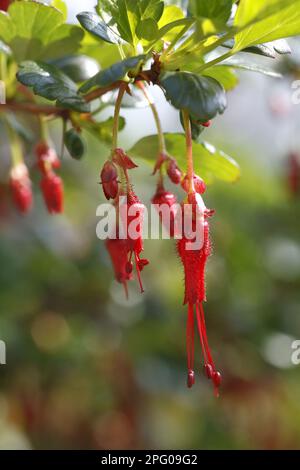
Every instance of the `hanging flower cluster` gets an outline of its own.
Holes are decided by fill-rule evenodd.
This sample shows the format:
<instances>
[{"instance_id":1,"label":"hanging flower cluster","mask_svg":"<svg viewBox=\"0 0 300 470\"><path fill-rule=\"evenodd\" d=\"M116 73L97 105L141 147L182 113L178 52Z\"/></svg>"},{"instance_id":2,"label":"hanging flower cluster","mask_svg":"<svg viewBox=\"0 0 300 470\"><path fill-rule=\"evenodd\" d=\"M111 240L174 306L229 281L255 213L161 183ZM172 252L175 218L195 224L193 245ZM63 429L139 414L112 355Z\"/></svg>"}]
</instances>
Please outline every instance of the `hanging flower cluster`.
<instances>
[{"instance_id":1,"label":"hanging flower cluster","mask_svg":"<svg viewBox=\"0 0 300 470\"><path fill-rule=\"evenodd\" d=\"M61 178L53 171L60 167L60 161L54 149L48 145L47 141L41 141L35 146L36 165L42 176L40 183L40 187L47 210L51 214L58 214L63 212L63 183ZM33 200L32 185L28 169L23 160L20 146L15 139L15 146L12 145L12 159L13 163L10 173L10 187L14 204L21 214L25 214L29 212L33 204Z\"/></svg>"}]
</instances>

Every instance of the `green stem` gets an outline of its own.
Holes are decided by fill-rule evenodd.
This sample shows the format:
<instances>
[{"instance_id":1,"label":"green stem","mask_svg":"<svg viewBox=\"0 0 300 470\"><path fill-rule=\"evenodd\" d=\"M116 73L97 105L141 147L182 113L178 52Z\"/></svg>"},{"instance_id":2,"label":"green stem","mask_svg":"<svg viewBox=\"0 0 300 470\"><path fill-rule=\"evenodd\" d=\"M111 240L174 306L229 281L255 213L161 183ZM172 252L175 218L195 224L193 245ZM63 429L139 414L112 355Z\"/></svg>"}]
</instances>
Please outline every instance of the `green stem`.
<instances>
[{"instance_id":1,"label":"green stem","mask_svg":"<svg viewBox=\"0 0 300 470\"><path fill-rule=\"evenodd\" d=\"M46 122L46 121L43 116L39 116L40 132L41 140L44 142L48 142L49 138L49 133L48 126Z\"/></svg>"},{"instance_id":2,"label":"green stem","mask_svg":"<svg viewBox=\"0 0 300 470\"><path fill-rule=\"evenodd\" d=\"M6 120L6 125L9 138L11 155L12 162L12 166L15 167L23 163L24 163L23 154L21 143L19 138L17 134L10 124Z\"/></svg>"},{"instance_id":3,"label":"green stem","mask_svg":"<svg viewBox=\"0 0 300 470\"><path fill-rule=\"evenodd\" d=\"M183 113L183 117L186 139L186 147L187 169L187 174L189 182L189 193L193 193L194 191L194 170L193 161L192 132L190 118L189 114L187 110L183 110L182 113Z\"/></svg>"},{"instance_id":4,"label":"green stem","mask_svg":"<svg viewBox=\"0 0 300 470\"><path fill-rule=\"evenodd\" d=\"M211 67L229 58L233 55L232 51L230 51L220 56L215 59L205 63L200 68L196 70L197 73L201 73L206 69Z\"/></svg>"},{"instance_id":5,"label":"green stem","mask_svg":"<svg viewBox=\"0 0 300 470\"><path fill-rule=\"evenodd\" d=\"M159 144L159 153L163 153L165 154L167 153L165 140L161 123L157 108L155 104L154 99L148 90L145 86L143 82L139 81L136 85L140 88L148 102L150 107L153 114L153 115L157 129Z\"/></svg>"},{"instance_id":6,"label":"green stem","mask_svg":"<svg viewBox=\"0 0 300 470\"><path fill-rule=\"evenodd\" d=\"M0 80L1 80L5 82L7 75L7 61L6 56L4 53L0 53Z\"/></svg>"},{"instance_id":7,"label":"green stem","mask_svg":"<svg viewBox=\"0 0 300 470\"><path fill-rule=\"evenodd\" d=\"M114 121L113 129L112 142L112 150L114 151L117 147L118 140L119 122L120 112L122 100L126 90L128 84L124 82L120 85L118 96L115 104Z\"/></svg>"}]
</instances>

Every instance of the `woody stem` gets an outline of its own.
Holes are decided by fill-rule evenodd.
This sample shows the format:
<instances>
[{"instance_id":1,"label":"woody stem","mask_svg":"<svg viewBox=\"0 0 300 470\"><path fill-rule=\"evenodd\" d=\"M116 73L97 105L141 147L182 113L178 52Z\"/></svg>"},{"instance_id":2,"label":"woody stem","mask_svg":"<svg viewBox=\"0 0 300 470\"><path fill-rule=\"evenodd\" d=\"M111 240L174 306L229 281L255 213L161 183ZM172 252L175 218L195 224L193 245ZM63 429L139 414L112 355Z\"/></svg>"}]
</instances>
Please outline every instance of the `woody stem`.
<instances>
[{"instance_id":1,"label":"woody stem","mask_svg":"<svg viewBox=\"0 0 300 470\"><path fill-rule=\"evenodd\" d=\"M183 117L186 139L186 147L187 169L187 175L189 183L189 193L193 193L194 191L194 180L193 176L194 174L193 159L192 136L192 134L190 118L189 114L187 110L183 110L182 113L183 113Z\"/></svg>"},{"instance_id":2,"label":"woody stem","mask_svg":"<svg viewBox=\"0 0 300 470\"><path fill-rule=\"evenodd\" d=\"M124 81L120 86L119 91L115 105L114 118L113 132L112 139L112 148L114 151L117 147L118 139L119 123L119 119L122 100L128 85Z\"/></svg>"}]
</instances>

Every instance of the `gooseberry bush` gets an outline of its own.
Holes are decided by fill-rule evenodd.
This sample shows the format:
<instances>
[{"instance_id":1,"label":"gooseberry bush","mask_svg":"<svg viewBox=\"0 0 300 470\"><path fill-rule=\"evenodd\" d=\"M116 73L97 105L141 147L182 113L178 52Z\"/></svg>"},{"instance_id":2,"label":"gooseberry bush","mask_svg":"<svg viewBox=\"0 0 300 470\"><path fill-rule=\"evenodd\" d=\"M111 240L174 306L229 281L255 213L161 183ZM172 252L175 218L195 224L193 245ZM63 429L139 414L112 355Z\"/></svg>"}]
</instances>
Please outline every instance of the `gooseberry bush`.
<instances>
[{"instance_id":1,"label":"gooseberry bush","mask_svg":"<svg viewBox=\"0 0 300 470\"><path fill-rule=\"evenodd\" d=\"M176 240L178 254L183 266L185 278L184 304L188 305L187 322L187 384L190 388L195 382L194 361L194 338L196 325L204 360L204 372L211 381L217 396L222 378L214 363L208 343L203 306L206 300L205 269L211 250L209 219L215 212L205 206L203 195L214 179L234 183L240 176L239 166L233 159L204 140L203 135L218 114L223 114L227 105L226 93L238 84L237 70L245 70L281 77L274 69L255 63L254 55L262 55L274 61L279 54L290 54L291 50L285 38L300 34L300 0L195 0L172 2L157 0L99 0L93 11L84 11L77 15L78 24L66 24L67 10L64 0L54 0L48 4L30 0L13 1L0 0L0 79L7 98L0 106L0 119L10 143L11 165L8 177L12 199L17 209L23 214L31 210L33 203L31 172L40 172L40 188L49 214L57 214L63 212L63 182L59 174L64 146L72 158L79 161L86 153L85 134L92 133L107 149L107 155L99 155L99 177L95 180L116 211L115 229L105 242L117 281L123 284L125 292L135 273L143 293L141 273L150 261L142 257L144 205L134 191L133 180L139 160L146 160L153 165L153 202L170 237ZM145 101L152 111L158 134L144 137L127 151L118 146L118 133L127 124L121 115L123 106L139 107ZM152 86L160 87L167 101L180 113L182 133L164 133L159 111L151 95ZM49 134L49 124L54 120L62 122L62 149L58 153L52 146ZM182 188L182 201L177 202L176 196L164 186L165 178ZM28 169L24 150L31 146L37 163ZM114 115L106 120L101 119L101 111L108 106L114 106ZM163 208L168 208L168 225L163 215Z\"/></svg>"}]
</instances>

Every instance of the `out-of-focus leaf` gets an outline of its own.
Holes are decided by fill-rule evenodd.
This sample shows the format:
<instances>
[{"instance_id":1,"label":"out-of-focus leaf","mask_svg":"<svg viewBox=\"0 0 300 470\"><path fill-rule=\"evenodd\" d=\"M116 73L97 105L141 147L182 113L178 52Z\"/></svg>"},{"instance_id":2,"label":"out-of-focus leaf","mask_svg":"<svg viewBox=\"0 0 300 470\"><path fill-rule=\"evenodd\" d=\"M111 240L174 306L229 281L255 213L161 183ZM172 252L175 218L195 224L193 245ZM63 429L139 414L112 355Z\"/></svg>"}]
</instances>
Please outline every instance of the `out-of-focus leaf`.
<instances>
[{"instance_id":1,"label":"out-of-focus leaf","mask_svg":"<svg viewBox=\"0 0 300 470\"><path fill-rule=\"evenodd\" d=\"M265 0L262 2L259 0L241 0L235 19L234 25L242 30L235 37L235 46L234 48L237 52L250 46L300 34L300 0ZM250 26L246 26L250 21Z\"/></svg>"},{"instance_id":2,"label":"out-of-focus leaf","mask_svg":"<svg viewBox=\"0 0 300 470\"><path fill-rule=\"evenodd\" d=\"M126 76L129 71L134 70L144 61L145 57L144 55L139 55L141 56L132 57L116 63L110 67L104 70L102 70L89 80L82 85L80 91L84 93L89 91L92 88L97 86L102 87L108 86L117 81L122 79Z\"/></svg>"},{"instance_id":3,"label":"out-of-focus leaf","mask_svg":"<svg viewBox=\"0 0 300 470\"><path fill-rule=\"evenodd\" d=\"M68 13L68 9L66 4L64 0L52 0L51 5L60 11L63 15L64 22L65 21L67 20Z\"/></svg>"},{"instance_id":4,"label":"out-of-focus leaf","mask_svg":"<svg viewBox=\"0 0 300 470\"><path fill-rule=\"evenodd\" d=\"M98 38L102 39L106 42L113 44L118 44L119 40L117 36L101 18L96 14L92 12L82 12L76 16L78 20L84 29Z\"/></svg>"},{"instance_id":5,"label":"out-of-focus leaf","mask_svg":"<svg viewBox=\"0 0 300 470\"><path fill-rule=\"evenodd\" d=\"M223 181L232 183L238 180L240 176L240 169L237 163L230 157L221 151L216 150L213 146L207 143L198 143L194 142L193 146L194 162L195 172L200 176L208 183L212 182L216 178ZM141 158L153 162L158 154L158 149L157 136L153 135L144 138L139 141L129 150L129 154L136 158ZM175 157L180 167L184 169L186 167L185 154L185 148L186 144L184 135L180 134L165 134L167 149L170 154Z\"/></svg>"},{"instance_id":6,"label":"out-of-focus leaf","mask_svg":"<svg viewBox=\"0 0 300 470\"><path fill-rule=\"evenodd\" d=\"M109 117L106 121L98 122L90 122L82 123L82 127L96 138L110 145L112 141L112 139L113 117ZM119 122L119 132L125 127L126 122L124 118L120 115Z\"/></svg>"},{"instance_id":7,"label":"out-of-focus leaf","mask_svg":"<svg viewBox=\"0 0 300 470\"><path fill-rule=\"evenodd\" d=\"M243 70L255 72L275 78L281 78L282 76L281 74L277 72L270 68L268 68L264 66L258 65L252 62L247 62L244 60L240 59L237 57L235 57L224 62L223 67L230 67L230 68Z\"/></svg>"},{"instance_id":8,"label":"out-of-focus leaf","mask_svg":"<svg viewBox=\"0 0 300 470\"><path fill-rule=\"evenodd\" d=\"M223 65L218 65L213 67L212 67L205 70L204 75L207 76L211 77L215 79L220 83L221 83L225 90L229 91L235 88L238 84L239 80L236 74L233 70L228 67L226 67Z\"/></svg>"},{"instance_id":9,"label":"out-of-focus leaf","mask_svg":"<svg viewBox=\"0 0 300 470\"><path fill-rule=\"evenodd\" d=\"M167 98L176 109L187 109L192 117L203 122L213 118L219 113L223 113L226 107L226 95L222 86L213 78L201 76L186 72L167 72L161 77L160 82L166 93Z\"/></svg>"},{"instance_id":10,"label":"out-of-focus leaf","mask_svg":"<svg viewBox=\"0 0 300 470\"><path fill-rule=\"evenodd\" d=\"M81 82L87 80L96 74L99 70L99 65L97 61L85 55L76 55L72 56L67 56L63 58L55 60L50 62L71 78L75 82Z\"/></svg>"},{"instance_id":11,"label":"out-of-focus leaf","mask_svg":"<svg viewBox=\"0 0 300 470\"><path fill-rule=\"evenodd\" d=\"M21 63L17 76L18 79L22 84L33 88L34 93L49 100L55 100L59 105L82 112L88 112L90 108L89 106L77 92L77 86L71 79L58 69L52 65L40 62L26 61Z\"/></svg>"},{"instance_id":12,"label":"out-of-focus leaf","mask_svg":"<svg viewBox=\"0 0 300 470\"><path fill-rule=\"evenodd\" d=\"M19 1L11 4L8 10L8 15L0 11L0 37L12 50L17 63L26 59L36 60L40 59L45 60L58 57L75 52L79 47L80 42L84 33L78 26L64 24L64 18L63 13L50 6L32 1Z\"/></svg>"},{"instance_id":13,"label":"out-of-focus leaf","mask_svg":"<svg viewBox=\"0 0 300 470\"><path fill-rule=\"evenodd\" d=\"M232 6L232 0L189 0L189 9L193 15L202 18L208 18L216 20L221 22L225 24L229 18L231 14Z\"/></svg>"},{"instance_id":14,"label":"out-of-focus leaf","mask_svg":"<svg viewBox=\"0 0 300 470\"><path fill-rule=\"evenodd\" d=\"M274 58L276 57L276 53L281 54L290 54L291 50L286 40L282 39L278 40L272 42L263 44L259 44L252 46L246 48L241 51L243 52L247 52L265 56L265 57ZM234 39L233 39L223 43L223 46L233 50L234 47Z\"/></svg>"}]
</instances>

